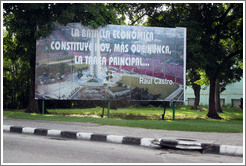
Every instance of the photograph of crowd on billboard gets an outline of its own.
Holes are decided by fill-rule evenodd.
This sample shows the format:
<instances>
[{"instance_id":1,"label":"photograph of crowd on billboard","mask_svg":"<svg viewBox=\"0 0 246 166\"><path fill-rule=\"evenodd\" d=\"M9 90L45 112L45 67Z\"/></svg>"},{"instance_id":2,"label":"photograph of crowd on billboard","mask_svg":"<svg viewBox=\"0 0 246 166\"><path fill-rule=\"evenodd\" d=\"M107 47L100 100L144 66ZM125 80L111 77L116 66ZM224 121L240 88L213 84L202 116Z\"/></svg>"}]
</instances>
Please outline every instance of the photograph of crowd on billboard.
<instances>
[{"instance_id":1,"label":"photograph of crowd on billboard","mask_svg":"<svg viewBox=\"0 0 246 166\"><path fill-rule=\"evenodd\" d=\"M109 25L95 29L84 26L78 23L71 23L64 26L55 23L55 29L48 37L37 40L36 45L36 71L35 94L36 99L75 100L131 100L182 101L184 100L186 45L186 28L173 28L151 27L137 26L115 25Z\"/></svg>"}]
</instances>

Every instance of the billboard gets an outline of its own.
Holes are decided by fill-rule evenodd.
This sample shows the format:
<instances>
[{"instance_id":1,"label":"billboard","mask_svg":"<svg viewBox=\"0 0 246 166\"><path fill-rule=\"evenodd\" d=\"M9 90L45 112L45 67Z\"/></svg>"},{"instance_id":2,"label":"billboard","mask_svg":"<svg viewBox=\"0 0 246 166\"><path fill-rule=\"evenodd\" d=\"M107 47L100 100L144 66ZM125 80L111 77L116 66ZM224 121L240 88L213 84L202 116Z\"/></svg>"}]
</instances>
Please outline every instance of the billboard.
<instances>
[{"instance_id":1,"label":"billboard","mask_svg":"<svg viewBox=\"0 0 246 166\"><path fill-rule=\"evenodd\" d=\"M132 100L167 101L184 101L185 78L186 58L186 28L173 28L151 27L137 26L115 25L109 25L95 29L90 28L77 23L70 23L64 26L55 23L55 29L48 37L40 39L36 41L36 69L35 92L35 99L42 99L71 100Z\"/></svg>"}]
</instances>

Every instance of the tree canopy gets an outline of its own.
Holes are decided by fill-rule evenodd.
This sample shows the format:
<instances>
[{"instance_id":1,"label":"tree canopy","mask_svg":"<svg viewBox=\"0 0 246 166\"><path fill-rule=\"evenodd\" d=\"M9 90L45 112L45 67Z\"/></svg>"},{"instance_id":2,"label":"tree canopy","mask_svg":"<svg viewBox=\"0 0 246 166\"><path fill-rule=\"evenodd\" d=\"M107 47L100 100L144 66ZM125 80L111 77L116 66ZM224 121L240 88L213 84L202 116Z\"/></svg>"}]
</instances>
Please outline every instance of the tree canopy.
<instances>
[{"instance_id":1,"label":"tree canopy","mask_svg":"<svg viewBox=\"0 0 246 166\"><path fill-rule=\"evenodd\" d=\"M30 85L29 103L27 108L27 112L41 112L41 102L35 100L34 92L35 74L35 55L36 39L47 36L53 29L53 23L56 22L65 25L70 22L80 22L81 24L91 26L95 28L109 24L116 24L116 15L114 11L111 7L106 6L106 4L100 3L3 3L4 15L3 13L4 21L4 25L9 36L14 36L14 41L19 48L12 48L14 52L9 54L9 58L14 60L14 57L23 57L23 59L29 62L30 68L30 78L29 87ZM20 53L17 49L20 48L24 51ZM10 45L6 47L6 51L11 48ZM4 42L4 45L8 45L8 43ZM7 41L7 39L3 41Z\"/></svg>"},{"instance_id":2,"label":"tree canopy","mask_svg":"<svg viewBox=\"0 0 246 166\"><path fill-rule=\"evenodd\" d=\"M241 78L243 70L241 66L243 59L243 46L242 48L243 40L243 3L225 3L227 4L219 3L193 3L191 4L168 4L168 10L157 13L152 17L149 20L148 24L154 26L166 26L175 27L180 26L187 27L187 68L190 78L193 78L193 81L197 80L197 71L203 69L210 81L210 85L209 108L208 117L215 118L220 118L215 109L215 85L216 79L224 83L232 82Z\"/></svg>"},{"instance_id":3,"label":"tree canopy","mask_svg":"<svg viewBox=\"0 0 246 166\"><path fill-rule=\"evenodd\" d=\"M4 79L4 99L7 101L4 106L23 107L27 107L27 112L40 112L41 102L35 100L34 92L35 72L35 55L36 39L46 36L52 32L53 28L53 23L57 22L64 25L71 22L77 22L95 28L109 24L125 24L128 17L130 25L143 25L165 27L187 27L187 64L188 84L192 85L194 89L200 90L200 86L195 83L201 78L200 73L204 72L209 79L210 83L210 95L208 116L212 118L220 118L215 109L215 83L218 79L221 86L221 92L226 84L240 80L243 73L243 3L171 3L167 4L157 3L113 3L109 4L99 3L3 3L3 10L4 26L6 29L4 40L4 55L3 59ZM146 23L144 17L148 18Z\"/></svg>"}]
</instances>

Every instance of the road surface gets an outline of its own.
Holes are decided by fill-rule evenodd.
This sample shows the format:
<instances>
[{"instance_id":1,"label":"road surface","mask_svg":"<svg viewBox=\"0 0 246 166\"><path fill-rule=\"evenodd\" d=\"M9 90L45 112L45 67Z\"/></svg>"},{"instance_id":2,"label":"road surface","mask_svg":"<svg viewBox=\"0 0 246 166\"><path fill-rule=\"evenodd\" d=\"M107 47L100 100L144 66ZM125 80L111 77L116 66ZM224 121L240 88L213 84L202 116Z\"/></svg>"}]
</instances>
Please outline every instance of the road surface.
<instances>
[{"instance_id":1,"label":"road surface","mask_svg":"<svg viewBox=\"0 0 246 166\"><path fill-rule=\"evenodd\" d=\"M115 144L111 143L87 141L64 139L56 137L38 136L23 134L19 134L4 132L3 135L3 164L10 163L159 163L163 164L172 163L243 163L243 157L227 156L223 155L203 154L199 152L168 150L149 148L130 145Z\"/></svg>"},{"instance_id":2,"label":"road surface","mask_svg":"<svg viewBox=\"0 0 246 166\"><path fill-rule=\"evenodd\" d=\"M3 118L3 125L9 125L27 127L41 128L48 129L52 129L66 131L75 131L89 133L105 134L118 135L135 137L150 138L156 138L185 139L189 139L196 140L202 142L211 142L216 144L227 145L239 146L243 146L244 133L226 133L204 132L197 132L168 130L148 129L133 127L125 127L117 126L101 125L93 123L68 122L60 121L55 121L35 120L19 119Z\"/></svg>"}]
</instances>

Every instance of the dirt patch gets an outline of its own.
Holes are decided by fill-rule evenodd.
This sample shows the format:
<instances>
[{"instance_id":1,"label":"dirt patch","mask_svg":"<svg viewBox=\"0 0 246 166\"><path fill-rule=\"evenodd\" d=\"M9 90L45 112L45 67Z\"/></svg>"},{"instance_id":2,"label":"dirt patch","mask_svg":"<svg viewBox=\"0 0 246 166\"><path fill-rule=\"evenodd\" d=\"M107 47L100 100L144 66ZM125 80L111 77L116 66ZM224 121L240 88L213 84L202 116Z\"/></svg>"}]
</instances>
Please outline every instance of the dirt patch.
<instances>
[{"instance_id":1,"label":"dirt patch","mask_svg":"<svg viewBox=\"0 0 246 166\"><path fill-rule=\"evenodd\" d=\"M113 114L109 116L113 118L128 119L132 119L137 120L135 119L142 120L151 120L149 119L154 120L161 119L161 117L157 115L142 115L126 114Z\"/></svg>"}]
</instances>

